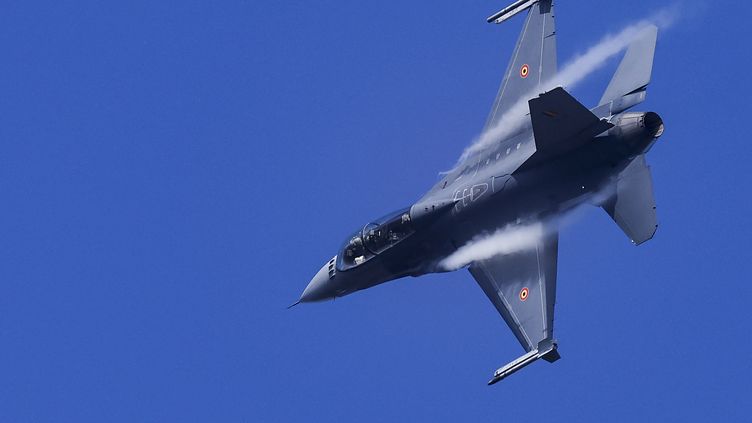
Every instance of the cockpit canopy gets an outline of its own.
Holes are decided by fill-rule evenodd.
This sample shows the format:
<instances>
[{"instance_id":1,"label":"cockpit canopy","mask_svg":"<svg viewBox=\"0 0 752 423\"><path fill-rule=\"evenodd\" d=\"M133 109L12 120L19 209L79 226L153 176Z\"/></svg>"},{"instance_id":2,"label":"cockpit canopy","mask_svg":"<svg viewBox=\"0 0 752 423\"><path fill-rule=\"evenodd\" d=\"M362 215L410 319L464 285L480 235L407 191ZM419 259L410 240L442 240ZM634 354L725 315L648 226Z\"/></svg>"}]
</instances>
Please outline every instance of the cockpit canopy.
<instances>
[{"instance_id":1,"label":"cockpit canopy","mask_svg":"<svg viewBox=\"0 0 752 423\"><path fill-rule=\"evenodd\" d=\"M371 259L411 235L414 231L408 208L387 215L374 222L368 224L348 238L338 254L338 268L343 271L357 266Z\"/></svg>"}]
</instances>

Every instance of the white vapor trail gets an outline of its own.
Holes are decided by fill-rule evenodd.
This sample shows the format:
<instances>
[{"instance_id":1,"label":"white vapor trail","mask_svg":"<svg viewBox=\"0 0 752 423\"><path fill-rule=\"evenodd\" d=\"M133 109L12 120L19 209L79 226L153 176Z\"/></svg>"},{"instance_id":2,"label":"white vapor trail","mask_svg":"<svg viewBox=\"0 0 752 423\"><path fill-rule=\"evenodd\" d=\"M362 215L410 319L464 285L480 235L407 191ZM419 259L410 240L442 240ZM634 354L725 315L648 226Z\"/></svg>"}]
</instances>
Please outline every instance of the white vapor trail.
<instances>
[{"instance_id":1,"label":"white vapor trail","mask_svg":"<svg viewBox=\"0 0 752 423\"><path fill-rule=\"evenodd\" d=\"M596 192L590 194L585 198L581 198L578 205L547 218L523 224L510 224L489 235L479 235L442 260L438 266L444 270L450 271L458 269L477 261L488 259L500 255L504 255L534 249L543 237L556 233L564 227L571 225L582 217L589 204L600 205L613 196L615 186L609 185Z\"/></svg>"},{"instance_id":2,"label":"white vapor trail","mask_svg":"<svg viewBox=\"0 0 752 423\"><path fill-rule=\"evenodd\" d=\"M670 7L660 11L649 18L629 25L616 34L606 36L580 56L576 57L560 70L555 77L548 81L542 86L522 98L516 103L505 111L498 121L496 125L488 129L477 138L474 143L465 149L459 161L460 163L466 158L505 137L513 134L520 129L527 121L526 117L529 113L528 100L543 92L548 91L558 86L562 86L571 89L596 70L605 64L607 60L627 48L632 41L644 30L653 25L667 28L675 19L677 7Z\"/></svg>"},{"instance_id":3,"label":"white vapor trail","mask_svg":"<svg viewBox=\"0 0 752 423\"><path fill-rule=\"evenodd\" d=\"M625 49L646 29L654 25L664 29L670 26L678 16L678 7L675 5L661 10L649 18L629 25L614 35L608 35L581 55L576 57L560 70L556 76L506 110L494 127L490 128L480 135L471 146L465 149L458 163L475 153L521 129L527 121L529 99L558 86L563 86L571 89L606 63L606 61ZM541 239L575 220L581 208L577 207L552 218L519 225L511 224L489 235L478 236L441 261L438 266L445 270L455 270L477 261L488 259L498 255L510 254L535 248ZM588 201L593 204L600 204L612 195L613 187L609 187L600 192L592 194Z\"/></svg>"},{"instance_id":4,"label":"white vapor trail","mask_svg":"<svg viewBox=\"0 0 752 423\"><path fill-rule=\"evenodd\" d=\"M549 229L547 224L543 222L536 222L528 225L516 226L510 225L488 236L476 239L463 246L440 262L439 266L446 270L456 270L473 262L490 258L498 255L509 254L534 248Z\"/></svg>"}]
</instances>

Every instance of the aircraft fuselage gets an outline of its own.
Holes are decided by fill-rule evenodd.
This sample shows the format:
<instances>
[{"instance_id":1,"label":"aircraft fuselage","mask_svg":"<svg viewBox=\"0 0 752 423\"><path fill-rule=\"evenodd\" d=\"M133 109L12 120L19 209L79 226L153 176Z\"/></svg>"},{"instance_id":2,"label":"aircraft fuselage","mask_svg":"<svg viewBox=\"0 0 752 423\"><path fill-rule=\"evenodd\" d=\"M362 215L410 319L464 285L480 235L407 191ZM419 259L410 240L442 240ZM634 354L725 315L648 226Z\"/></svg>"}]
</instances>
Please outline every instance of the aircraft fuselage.
<instances>
[{"instance_id":1,"label":"aircraft fuselage","mask_svg":"<svg viewBox=\"0 0 752 423\"><path fill-rule=\"evenodd\" d=\"M342 296L399 278L453 270L439 266L442 260L473 239L491 233L508 225L542 220L562 214L582 204L597 204L604 189L612 185L612 179L628 165L633 158L648 151L663 130L663 123L656 113L624 113L612 117L613 128L585 142L578 148L528 167L519 167L535 153L534 133L529 128L490 149L477 154L477 159L466 161L467 165L450 173L413 206L394 216L391 221L366 225L352 236L336 256L321 268L303 292L300 302L320 301Z\"/></svg>"}]
</instances>

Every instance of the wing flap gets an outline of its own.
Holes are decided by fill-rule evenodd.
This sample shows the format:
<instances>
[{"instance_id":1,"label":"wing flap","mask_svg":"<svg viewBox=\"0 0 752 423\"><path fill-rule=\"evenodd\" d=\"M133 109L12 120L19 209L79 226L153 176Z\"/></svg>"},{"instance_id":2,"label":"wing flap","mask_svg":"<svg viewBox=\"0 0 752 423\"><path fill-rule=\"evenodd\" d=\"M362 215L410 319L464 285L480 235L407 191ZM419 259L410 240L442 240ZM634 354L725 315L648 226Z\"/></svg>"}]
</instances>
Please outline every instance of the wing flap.
<instances>
[{"instance_id":1,"label":"wing flap","mask_svg":"<svg viewBox=\"0 0 752 423\"><path fill-rule=\"evenodd\" d=\"M595 110L599 116L608 116L622 112L645 100L647 86L651 80L658 30L656 26L650 25L631 43L621 62Z\"/></svg>"}]
</instances>

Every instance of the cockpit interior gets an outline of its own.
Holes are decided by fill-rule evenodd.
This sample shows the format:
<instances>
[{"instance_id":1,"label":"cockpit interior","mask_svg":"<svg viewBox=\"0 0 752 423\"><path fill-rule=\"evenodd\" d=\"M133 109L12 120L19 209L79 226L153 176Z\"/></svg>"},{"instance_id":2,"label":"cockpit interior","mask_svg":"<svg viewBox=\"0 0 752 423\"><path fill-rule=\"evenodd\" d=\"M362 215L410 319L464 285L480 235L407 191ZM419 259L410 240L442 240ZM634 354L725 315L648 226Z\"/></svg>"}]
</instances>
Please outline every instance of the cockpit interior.
<instances>
[{"instance_id":1,"label":"cockpit interior","mask_svg":"<svg viewBox=\"0 0 752 423\"><path fill-rule=\"evenodd\" d=\"M410 236L414 231L408 208L390 214L381 219L367 224L359 231L348 237L338 256L338 268L343 271L360 265Z\"/></svg>"}]
</instances>

